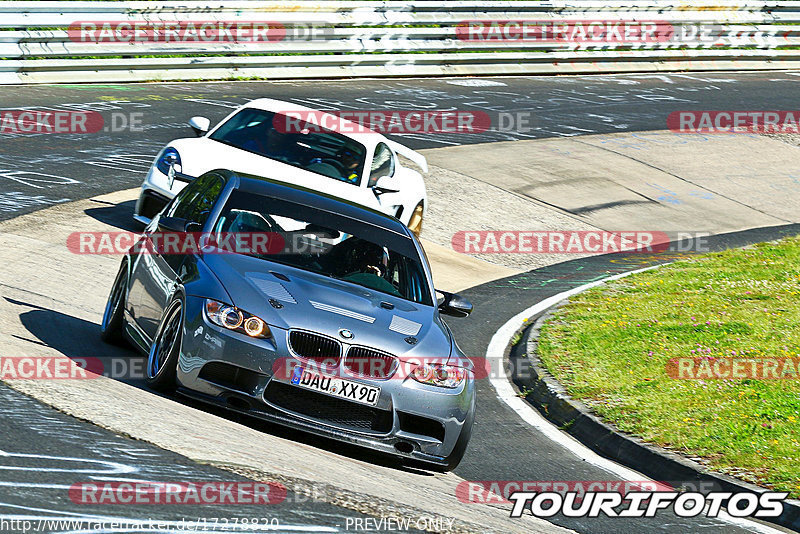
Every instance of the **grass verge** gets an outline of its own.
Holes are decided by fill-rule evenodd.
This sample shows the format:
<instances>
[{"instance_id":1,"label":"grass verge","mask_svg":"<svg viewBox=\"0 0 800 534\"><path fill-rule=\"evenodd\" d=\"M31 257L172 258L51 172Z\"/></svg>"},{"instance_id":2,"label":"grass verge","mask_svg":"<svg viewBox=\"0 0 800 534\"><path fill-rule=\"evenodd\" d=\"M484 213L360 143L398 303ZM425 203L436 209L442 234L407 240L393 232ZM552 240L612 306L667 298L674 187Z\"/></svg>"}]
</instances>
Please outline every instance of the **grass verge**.
<instances>
[{"instance_id":1,"label":"grass verge","mask_svg":"<svg viewBox=\"0 0 800 534\"><path fill-rule=\"evenodd\" d=\"M800 358L800 236L702 256L615 281L575 296L542 327L538 350L545 367L576 397L620 429L664 447L691 456L710 468L800 497L800 369L781 366L782 379L738 379L730 378L676 379L674 371L676 361L721 362L723 366L734 361L780 359L787 364Z\"/></svg>"}]
</instances>

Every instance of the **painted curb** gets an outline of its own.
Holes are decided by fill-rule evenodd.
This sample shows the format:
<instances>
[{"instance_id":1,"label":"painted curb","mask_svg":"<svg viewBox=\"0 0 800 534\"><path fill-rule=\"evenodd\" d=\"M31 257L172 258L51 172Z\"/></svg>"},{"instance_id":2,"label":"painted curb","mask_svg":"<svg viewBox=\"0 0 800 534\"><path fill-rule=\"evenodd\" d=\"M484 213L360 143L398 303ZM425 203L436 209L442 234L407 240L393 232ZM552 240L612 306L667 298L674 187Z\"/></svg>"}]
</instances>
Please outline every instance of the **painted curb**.
<instances>
[{"instance_id":1,"label":"painted curb","mask_svg":"<svg viewBox=\"0 0 800 534\"><path fill-rule=\"evenodd\" d=\"M523 341L511 347L509 357L516 373L511 379L514 384L528 392L524 398L548 420L600 455L640 472L657 481L681 481L711 485L715 491L761 493L764 488L709 470L700 464L685 457L626 434L599 419L586 405L570 397L563 386L543 367L537 353L538 335L542 324L551 316L554 309L566 303L566 298L535 316L535 321L523 331ZM779 517L758 519L800 532L800 501L786 500L783 504L783 512ZM516 376L519 370L526 370L525 376Z\"/></svg>"}]
</instances>

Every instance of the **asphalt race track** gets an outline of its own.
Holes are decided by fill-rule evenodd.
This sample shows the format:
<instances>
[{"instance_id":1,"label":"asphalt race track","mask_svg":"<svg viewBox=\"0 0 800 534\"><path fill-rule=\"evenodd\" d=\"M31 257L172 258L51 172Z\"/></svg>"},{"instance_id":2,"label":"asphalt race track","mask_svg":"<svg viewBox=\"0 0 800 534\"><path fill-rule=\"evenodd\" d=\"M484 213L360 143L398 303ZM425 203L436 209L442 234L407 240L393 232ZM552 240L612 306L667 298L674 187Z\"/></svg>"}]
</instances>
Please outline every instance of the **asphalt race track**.
<instances>
[{"instance_id":1,"label":"asphalt race track","mask_svg":"<svg viewBox=\"0 0 800 534\"><path fill-rule=\"evenodd\" d=\"M228 483L248 480L229 472L191 462L178 455L141 442L135 442L60 413L6 387L0 387L0 402L3 407L0 424L4 430L0 438L0 469L4 473L0 482L0 516L7 521L16 516L21 521L48 520L48 533L82 529L87 532L95 520L118 521L134 519L161 524L173 529L205 528L207 532L247 531L225 526L223 522L241 518L247 521L257 519L259 525L276 524L284 531L317 532L334 532L356 518L368 517L351 510L345 510L307 496L288 491L282 503L270 505L266 511L264 504L236 505L234 514L229 504L182 505L179 512L174 503L154 504L139 508L139 516L132 516L129 506L122 504L75 504L68 491L73 485L96 483L106 480L214 483ZM15 530L8 525L0 530L5 533ZM83 521L79 528L74 521Z\"/></svg>"},{"instance_id":2,"label":"asphalt race track","mask_svg":"<svg viewBox=\"0 0 800 534\"><path fill-rule=\"evenodd\" d=\"M0 134L0 220L10 219L45 207L137 186L155 154L169 139L192 134L185 124L190 115L205 115L214 123L240 104L256 97L274 97L321 109L436 110L453 109L487 112L496 126L481 134L405 135L394 138L416 148L631 131L664 130L669 112L690 109L795 109L798 78L794 73L717 73L691 74L472 79L466 80L348 80L344 81L179 83L164 84L6 87L0 100L0 109L66 109L99 111L108 124L136 119L142 126L84 135ZM137 480L245 480L226 471L192 462L177 454L120 436L53 410L0 384L0 473L0 517L133 517L177 521L184 518L232 517L231 509L205 507L201 510L152 506L144 512L106 506L83 506L77 515L64 489L75 483L115 475ZM500 400L488 381L478 381L478 416L467 455L455 473L466 480L618 480L617 476L577 457L531 428ZM490 338L507 319L544 298L612 274L668 261L673 257L613 255L569 261L478 286L463 292L476 306L470 319L448 321L466 354L484 356ZM552 518L553 523L580 532L751 532L756 524L735 525L721 520L681 519L665 512L655 519ZM346 521L367 516L290 491L284 503L268 508L269 516L277 518L282 531L344 530ZM799 227L788 225L714 237L710 244L716 249L762 241L799 231ZM525 131L498 131L499 113L529 114L531 127ZM124 227L130 204L110 209L108 217ZM241 507L235 511L239 517L264 517L264 509Z\"/></svg>"},{"instance_id":3,"label":"asphalt race track","mask_svg":"<svg viewBox=\"0 0 800 534\"><path fill-rule=\"evenodd\" d=\"M272 97L320 109L393 110L461 110L487 113L494 126L484 133L410 134L395 137L413 148L431 148L461 144L632 131L664 130L669 112L683 110L795 109L798 77L792 73L713 73L705 74L642 74L638 75L476 79L355 80L290 82L186 83L113 85L70 85L3 87L0 109L83 110L96 111L104 117L104 129L121 131L100 131L94 134L70 135L0 133L0 221L45 206L139 185L157 152L171 139L194 135L185 123L193 115L208 116L214 123L242 103L255 98ZM500 124L500 112L522 117L514 123Z\"/></svg>"}]
</instances>

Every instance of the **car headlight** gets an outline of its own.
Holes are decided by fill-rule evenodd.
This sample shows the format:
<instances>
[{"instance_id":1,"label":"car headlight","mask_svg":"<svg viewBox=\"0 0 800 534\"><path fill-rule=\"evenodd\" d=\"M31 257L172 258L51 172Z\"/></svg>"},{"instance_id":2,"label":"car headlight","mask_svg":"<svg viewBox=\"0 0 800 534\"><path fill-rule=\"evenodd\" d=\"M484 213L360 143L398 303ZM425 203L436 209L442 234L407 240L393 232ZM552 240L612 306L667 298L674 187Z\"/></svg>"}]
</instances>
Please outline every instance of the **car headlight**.
<instances>
[{"instance_id":1,"label":"car headlight","mask_svg":"<svg viewBox=\"0 0 800 534\"><path fill-rule=\"evenodd\" d=\"M467 370L463 368L445 364L431 363L424 363L413 370L412 377L418 382L451 389L458 387L467 377Z\"/></svg>"},{"instance_id":2,"label":"car headlight","mask_svg":"<svg viewBox=\"0 0 800 534\"><path fill-rule=\"evenodd\" d=\"M205 312L208 319L213 323L224 328L242 333L255 338L271 338L272 334L267 324L260 318L237 308L211 299L205 299Z\"/></svg>"},{"instance_id":3,"label":"car headlight","mask_svg":"<svg viewBox=\"0 0 800 534\"><path fill-rule=\"evenodd\" d=\"M172 147L166 147L162 152L157 161L156 166L159 171L166 175L169 173L170 166L177 166L175 170L178 171L182 170L180 155L176 149Z\"/></svg>"}]
</instances>

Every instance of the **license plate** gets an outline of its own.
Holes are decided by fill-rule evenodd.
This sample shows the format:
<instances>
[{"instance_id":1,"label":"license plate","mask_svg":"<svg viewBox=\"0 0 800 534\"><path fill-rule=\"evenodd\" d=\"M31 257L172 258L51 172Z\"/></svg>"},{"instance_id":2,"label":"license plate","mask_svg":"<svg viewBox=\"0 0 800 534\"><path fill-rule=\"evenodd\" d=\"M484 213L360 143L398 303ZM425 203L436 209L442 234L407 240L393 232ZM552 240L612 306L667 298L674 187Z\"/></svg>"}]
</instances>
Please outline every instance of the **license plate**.
<instances>
[{"instance_id":1,"label":"license plate","mask_svg":"<svg viewBox=\"0 0 800 534\"><path fill-rule=\"evenodd\" d=\"M314 371L304 369L303 367L297 366L294 370L291 381L292 384L308 389L363 404L373 406L377 404L380 393L380 388L356 382L323 375Z\"/></svg>"}]
</instances>

